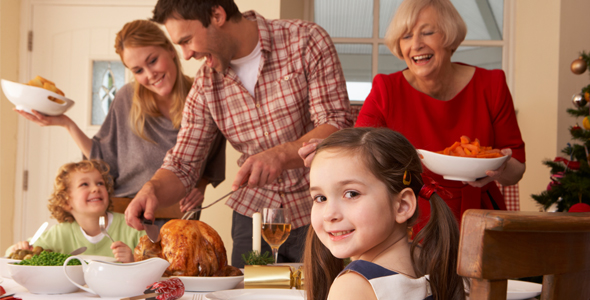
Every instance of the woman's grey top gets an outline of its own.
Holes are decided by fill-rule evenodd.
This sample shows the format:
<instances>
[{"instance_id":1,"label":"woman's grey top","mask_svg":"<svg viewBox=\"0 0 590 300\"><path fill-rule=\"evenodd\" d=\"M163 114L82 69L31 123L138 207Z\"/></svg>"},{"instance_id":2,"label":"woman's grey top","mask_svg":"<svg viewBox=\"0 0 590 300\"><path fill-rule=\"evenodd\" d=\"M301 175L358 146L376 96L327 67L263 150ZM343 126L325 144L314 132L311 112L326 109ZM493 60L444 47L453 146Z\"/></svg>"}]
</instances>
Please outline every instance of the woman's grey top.
<instances>
[{"instance_id":1,"label":"woman's grey top","mask_svg":"<svg viewBox=\"0 0 590 300\"><path fill-rule=\"evenodd\" d=\"M166 153L170 149L176 144L177 135L179 130L174 128L172 122L164 117L147 117L144 128L144 133L156 143L145 140L133 133L128 121L134 90L132 82L124 86L118 91L106 117L99 131L92 139L92 146L90 157L104 160L110 167L110 173L114 179L115 197L133 197L161 166ZM213 141L214 145L211 149L203 175L215 186L222 182L225 178L225 150L226 142L225 137L221 136Z\"/></svg>"}]
</instances>

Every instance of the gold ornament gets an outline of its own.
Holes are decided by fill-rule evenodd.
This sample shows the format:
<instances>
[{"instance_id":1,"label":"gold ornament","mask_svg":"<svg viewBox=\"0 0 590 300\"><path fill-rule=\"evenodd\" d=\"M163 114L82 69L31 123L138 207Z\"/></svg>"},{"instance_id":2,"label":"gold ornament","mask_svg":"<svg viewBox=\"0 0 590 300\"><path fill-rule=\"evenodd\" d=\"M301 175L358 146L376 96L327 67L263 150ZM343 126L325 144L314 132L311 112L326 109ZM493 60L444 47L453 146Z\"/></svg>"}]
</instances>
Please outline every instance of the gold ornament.
<instances>
[{"instance_id":1,"label":"gold ornament","mask_svg":"<svg viewBox=\"0 0 590 300\"><path fill-rule=\"evenodd\" d=\"M583 120L583 125L584 129L589 130L590 130L590 120L588 116L586 116Z\"/></svg>"},{"instance_id":2,"label":"gold ornament","mask_svg":"<svg viewBox=\"0 0 590 300\"><path fill-rule=\"evenodd\" d=\"M575 74L581 74L585 72L587 68L587 64L585 60L580 56L578 59L574 60L571 64L571 71Z\"/></svg>"}]
</instances>

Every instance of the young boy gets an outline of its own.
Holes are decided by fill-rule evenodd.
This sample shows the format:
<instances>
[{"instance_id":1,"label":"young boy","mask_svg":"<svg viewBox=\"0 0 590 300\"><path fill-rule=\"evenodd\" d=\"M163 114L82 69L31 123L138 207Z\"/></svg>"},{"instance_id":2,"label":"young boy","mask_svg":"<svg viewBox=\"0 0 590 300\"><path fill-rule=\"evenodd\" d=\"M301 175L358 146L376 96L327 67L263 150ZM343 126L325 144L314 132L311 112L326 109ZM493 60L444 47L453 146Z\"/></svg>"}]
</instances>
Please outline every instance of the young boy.
<instances>
[{"instance_id":1,"label":"young boy","mask_svg":"<svg viewBox=\"0 0 590 300\"><path fill-rule=\"evenodd\" d=\"M68 163L60 168L54 184L54 191L49 201L48 207L52 216L60 223L43 233L34 244L43 248L66 254L80 247L87 247L84 255L98 255L115 257L118 262L134 262L133 250L138 243L141 236L145 235L145 231L138 231L126 225L124 215L108 211L111 205L110 196L113 190L113 181L108 172L109 168L105 163L99 160L85 160L77 163ZM100 216L105 216L107 221L107 231L115 241L114 243L100 231L99 220ZM22 241L10 247L7 253L19 249L32 249L33 246L26 241Z\"/></svg>"}]
</instances>

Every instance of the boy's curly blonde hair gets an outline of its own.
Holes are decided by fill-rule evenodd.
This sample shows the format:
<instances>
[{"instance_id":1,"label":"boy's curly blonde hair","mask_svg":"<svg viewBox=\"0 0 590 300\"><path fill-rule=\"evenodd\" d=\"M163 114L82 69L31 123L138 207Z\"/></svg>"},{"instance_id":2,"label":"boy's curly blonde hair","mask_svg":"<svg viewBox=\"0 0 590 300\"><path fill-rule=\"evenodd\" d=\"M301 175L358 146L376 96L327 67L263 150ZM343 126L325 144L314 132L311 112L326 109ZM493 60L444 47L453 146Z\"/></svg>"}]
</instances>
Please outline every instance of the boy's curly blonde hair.
<instances>
[{"instance_id":1,"label":"boy's curly blonde hair","mask_svg":"<svg viewBox=\"0 0 590 300\"><path fill-rule=\"evenodd\" d=\"M51 213L51 216L56 219L59 223L66 222L72 223L75 220L72 214L65 210L68 204L69 194L70 174L73 172L82 172L84 173L96 170L101 174L109 195L109 199L108 210L112 210L112 202L109 200L113 193L113 180L109 173L109 166L102 160L93 159L91 160L85 160L75 163L68 163L60 167L54 183L54 190L49 201L48 208Z\"/></svg>"}]
</instances>

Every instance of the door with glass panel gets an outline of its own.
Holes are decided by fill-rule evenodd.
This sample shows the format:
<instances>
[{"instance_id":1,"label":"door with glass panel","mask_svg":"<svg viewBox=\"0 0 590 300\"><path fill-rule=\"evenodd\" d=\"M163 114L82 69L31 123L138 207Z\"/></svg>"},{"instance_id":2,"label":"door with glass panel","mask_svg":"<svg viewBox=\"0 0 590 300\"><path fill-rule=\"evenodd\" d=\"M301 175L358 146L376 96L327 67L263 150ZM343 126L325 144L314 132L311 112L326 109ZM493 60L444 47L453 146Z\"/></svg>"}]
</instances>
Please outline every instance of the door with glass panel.
<instances>
[{"instance_id":1,"label":"door with glass panel","mask_svg":"<svg viewBox=\"0 0 590 300\"><path fill-rule=\"evenodd\" d=\"M21 67L23 81L40 75L53 81L76 104L66 113L90 138L96 133L108 107L104 101L93 102L93 97L108 101L114 91L114 87L120 87L124 82L124 69L113 47L115 36L125 23L135 19L145 19L150 17L155 1L120 1L115 5L105 5L105 1L80 0L63 3L56 1L31 1L24 18L30 18L31 43L33 49L25 54L27 58L26 65ZM30 238L42 222L47 221L54 223L47 208L47 201L51 194L56 173L59 167L68 162L78 161L82 159L81 152L64 128L56 127L42 127L21 118L19 125L19 152L17 160L17 174L29 174L18 180L26 181L26 190L17 190L15 214L15 240ZM99 87L104 85L106 89L93 89L93 79ZM111 70L114 76L106 76Z\"/></svg>"}]
</instances>

